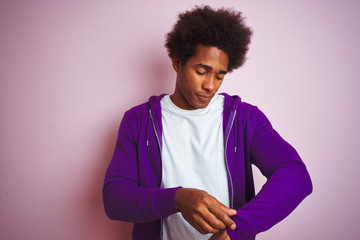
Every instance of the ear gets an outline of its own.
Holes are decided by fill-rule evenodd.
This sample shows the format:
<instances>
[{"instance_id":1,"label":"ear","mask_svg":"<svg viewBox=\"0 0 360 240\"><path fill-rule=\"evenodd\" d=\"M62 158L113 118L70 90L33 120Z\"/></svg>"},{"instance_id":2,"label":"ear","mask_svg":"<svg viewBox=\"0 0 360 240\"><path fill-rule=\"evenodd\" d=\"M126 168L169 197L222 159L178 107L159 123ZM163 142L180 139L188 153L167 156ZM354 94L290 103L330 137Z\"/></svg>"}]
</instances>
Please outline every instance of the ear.
<instances>
[{"instance_id":1,"label":"ear","mask_svg":"<svg viewBox=\"0 0 360 240\"><path fill-rule=\"evenodd\" d=\"M180 70L181 66L181 61L180 59L175 57L175 58L172 59L172 63L173 69L177 72Z\"/></svg>"}]
</instances>

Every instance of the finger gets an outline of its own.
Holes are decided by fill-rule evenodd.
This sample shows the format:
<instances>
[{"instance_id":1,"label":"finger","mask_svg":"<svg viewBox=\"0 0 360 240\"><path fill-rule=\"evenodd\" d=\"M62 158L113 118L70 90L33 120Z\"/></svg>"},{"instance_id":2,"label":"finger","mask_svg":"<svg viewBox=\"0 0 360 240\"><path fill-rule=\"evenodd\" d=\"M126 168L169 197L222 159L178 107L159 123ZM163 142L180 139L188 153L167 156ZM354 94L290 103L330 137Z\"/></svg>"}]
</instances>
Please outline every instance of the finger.
<instances>
[{"instance_id":1,"label":"finger","mask_svg":"<svg viewBox=\"0 0 360 240\"><path fill-rule=\"evenodd\" d=\"M220 202L214 197L210 195L212 199L215 203L212 203L211 206L219 207L220 208L229 216L235 215L238 212L235 209L229 208L222 203Z\"/></svg>"},{"instance_id":2,"label":"finger","mask_svg":"<svg viewBox=\"0 0 360 240\"><path fill-rule=\"evenodd\" d=\"M218 204L219 208L218 209L214 208L210 208L215 210L211 210L216 216L219 219L229 228L233 230L236 228L236 225L235 222L228 216L232 216L236 214L238 212L234 209L229 208L220 202L216 199L215 199ZM217 205L212 205L215 206Z\"/></svg>"},{"instance_id":3,"label":"finger","mask_svg":"<svg viewBox=\"0 0 360 240\"><path fill-rule=\"evenodd\" d=\"M191 224L196 230L202 234L203 234L207 233L202 229L198 223L195 222Z\"/></svg>"},{"instance_id":4,"label":"finger","mask_svg":"<svg viewBox=\"0 0 360 240\"><path fill-rule=\"evenodd\" d=\"M230 216L234 215L238 212L234 209L229 208L220 202L218 203L222 206L221 207L226 214Z\"/></svg>"},{"instance_id":5,"label":"finger","mask_svg":"<svg viewBox=\"0 0 360 240\"><path fill-rule=\"evenodd\" d=\"M211 208L213 209L209 209L214 216L224 224L225 224L225 228L227 227L233 230L236 228L236 225L234 221L224 212L222 208ZM223 227L222 229L224 229Z\"/></svg>"},{"instance_id":6,"label":"finger","mask_svg":"<svg viewBox=\"0 0 360 240\"><path fill-rule=\"evenodd\" d=\"M223 228L219 228L215 226L214 225L209 223L207 219L200 219L199 224L199 225L206 234L209 233L216 233L220 231L222 229L226 228L226 226L224 224L217 220L220 225L224 227Z\"/></svg>"},{"instance_id":7,"label":"finger","mask_svg":"<svg viewBox=\"0 0 360 240\"><path fill-rule=\"evenodd\" d=\"M203 214L201 215L212 227L220 229L224 229L228 227L229 228L233 230L236 229L236 225L234 221L229 217L228 212L233 213L234 210L236 214L236 210L228 208L211 195L209 195L210 199L206 205L207 206L206 211L200 211L198 212ZM219 224L219 220L221 221L220 226Z\"/></svg>"},{"instance_id":8,"label":"finger","mask_svg":"<svg viewBox=\"0 0 360 240\"><path fill-rule=\"evenodd\" d=\"M210 225L208 224L206 220L204 220L201 216L197 216L196 218L195 216L191 222L189 221L190 224L198 231L203 234L211 233L215 233L219 231L219 229L214 228Z\"/></svg>"},{"instance_id":9,"label":"finger","mask_svg":"<svg viewBox=\"0 0 360 240\"><path fill-rule=\"evenodd\" d=\"M201 212L199 212L199 214L208 225L213 228L219 230L226 229L227 227L224 222L215 215L210 209L204 208L205 209ZM227 214L222 213L225 215Z\"/></svg>"}]
</instances>

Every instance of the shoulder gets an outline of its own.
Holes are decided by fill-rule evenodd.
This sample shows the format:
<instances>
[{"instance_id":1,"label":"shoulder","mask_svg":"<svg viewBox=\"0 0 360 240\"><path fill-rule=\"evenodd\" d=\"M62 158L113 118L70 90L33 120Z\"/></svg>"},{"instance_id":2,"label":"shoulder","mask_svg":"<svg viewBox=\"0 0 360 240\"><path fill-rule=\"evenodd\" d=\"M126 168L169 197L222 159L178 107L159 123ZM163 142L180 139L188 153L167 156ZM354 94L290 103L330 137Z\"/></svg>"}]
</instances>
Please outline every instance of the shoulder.
<instances>
[{"instance_id":1,"label":"shoulder","mask_svg":"<svg viewBox=\"0 0 360 240\"><path fill-rule=\"evenodd\" d=\"M149 106L148 102L143 102L145 103L142 103L138 105L132 107L125 112L125 116L127 117L132 116L136 116L140 114L140 115L143 114L143 113L148 111L149 109L148 104Z\"/></svg>"},{"instance_id":2,"label":"shoulder","mask_svg":"<svg viewBox=\"0 0 360 240\"><path fill-rule=\"evenodd\" d=\"M144 102L138 105L134 106L126 111L124 117L138 117L148 113L150 109L155 109L158 107L160 107L160 103L161 99L167 94L162 94L158 96L151 96L147 102Z\"/></svg>"},{"instance_id":3,"label":"shoulder","mask_svg":"<svg viewBox=\"0 0 360 240\"><path fill-rule=\"evenodd\" d=\"M236 111L236 120L237 124L241 125L245 129L247 129L251 131L255 131L257 129L272 129L272 125L264 113L260 110L258 106L242 101L240 97L236 95L232 96L225 93L221 93L224 95L224 111Z\"/></svg>"},{"instance_id":4,"label":"shoulder","mask_svg":"<svg viewBox=\"0 0 360 240\"><path fill-rule=\"evenodd\" d=\"M161 109L160 100L161 102L162 97L166 95L167 94L162 94L158 96L151 96L148 101L135 106L129 109L125 112L122 120L123 122L127 122L130 126L134 127L136 126L140 126L143 121L148 119L150 116L149 114L150 110L157 110Z\"/></svg>"},{"instance_id":5,"label":"shoulder","mask_svg":"<svg viewBox=\"0 0 360 240\"><path fill-rule=\"evenodd\" d=\"M224 108L229 110L232 111L236 110L236 115L241 117L243 118L255 120L259 117L263 115L264 115L258 107L252 104L242 101L242 99L237 95L230 95L226 93L222 93L220 94L224 96Z\"/></svg>"}]
</instances>

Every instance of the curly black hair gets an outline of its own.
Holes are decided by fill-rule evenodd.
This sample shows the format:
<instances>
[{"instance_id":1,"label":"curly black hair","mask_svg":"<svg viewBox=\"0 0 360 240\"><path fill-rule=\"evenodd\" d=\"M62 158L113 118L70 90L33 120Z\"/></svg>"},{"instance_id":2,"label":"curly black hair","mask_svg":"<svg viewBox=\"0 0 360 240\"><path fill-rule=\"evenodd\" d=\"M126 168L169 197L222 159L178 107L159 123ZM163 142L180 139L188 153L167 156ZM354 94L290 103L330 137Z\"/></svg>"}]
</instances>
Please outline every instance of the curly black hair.
<instances>
[{"instance_id":1,"label":"curly black hair","mask_svg":"<svg viewBox=\"0 0 360 240\"><path fill-rule=\"evenodd\" d=\"M206 5L202 7L197 6L193 9L179 14L178 19L173 28L173 30L166 35L165 47L166 47L170 58L178 57L181 61L182 65L185 65L188 59L196 54L197 45L213 46L227 53L229 59L228 72L230 72L234 69L238 68L243 65L246 59L246 54L249 48L248 46L251 40L252 31L245 23L245 19L242 15L242 13L232 9L225 9L223 8L215 10Z\"/></svg>"}]
</instances>

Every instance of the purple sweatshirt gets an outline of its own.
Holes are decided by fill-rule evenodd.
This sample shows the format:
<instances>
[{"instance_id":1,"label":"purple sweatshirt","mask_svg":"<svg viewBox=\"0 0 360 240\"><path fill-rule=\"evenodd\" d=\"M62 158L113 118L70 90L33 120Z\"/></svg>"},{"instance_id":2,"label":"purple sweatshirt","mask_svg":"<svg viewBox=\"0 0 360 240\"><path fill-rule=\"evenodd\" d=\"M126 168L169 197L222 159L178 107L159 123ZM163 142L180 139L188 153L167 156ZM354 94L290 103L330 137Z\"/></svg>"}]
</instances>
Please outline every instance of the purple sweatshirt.
<instances>
[{"instance_id":1,"label":"purple sweatshirt","mask_svg":"<svg viewBox=\"0 0 360 240\"><path fill-rule=\"evenodd\" d=\"M307 169L295 149L284 140L274 129L264 114L256 107L244 102L237 96L230 96L224 93L223 125L225 156L229 188L230 207L237 210L237 214L231 217L238 227L234 230L227 229L230 239L254 239L257 233L267 230L290 214L303 199L312 192L312 184ZM179 188L172 188L164 189L160 188L162 173L161 153L162 145L162 129L160 100L164 95L151 97L148 102L137 106L126 112L121 123L114 153L106 173L103 189L103 199L106 213L109 218L134 223L132 236L134 240L153 239L161 239L161 220L177 212L174 201L175 192ZM268 180L255 197L251 163L257 167Z\"/></svg>"}]
</instances>

